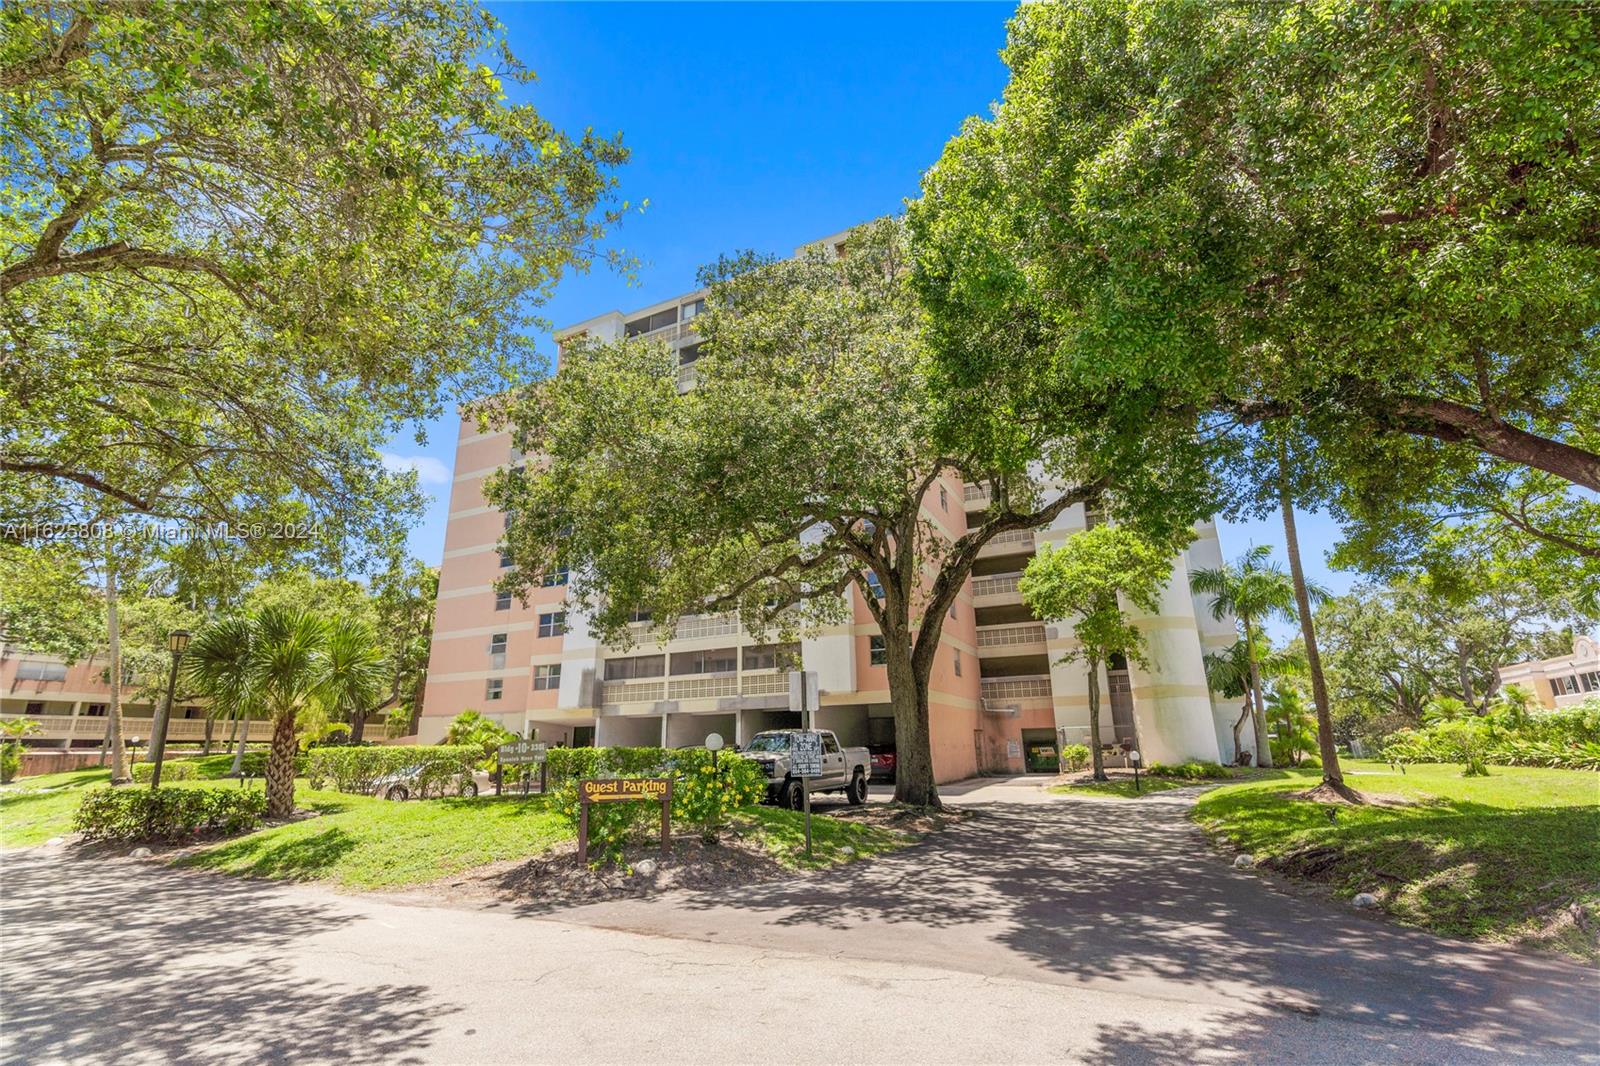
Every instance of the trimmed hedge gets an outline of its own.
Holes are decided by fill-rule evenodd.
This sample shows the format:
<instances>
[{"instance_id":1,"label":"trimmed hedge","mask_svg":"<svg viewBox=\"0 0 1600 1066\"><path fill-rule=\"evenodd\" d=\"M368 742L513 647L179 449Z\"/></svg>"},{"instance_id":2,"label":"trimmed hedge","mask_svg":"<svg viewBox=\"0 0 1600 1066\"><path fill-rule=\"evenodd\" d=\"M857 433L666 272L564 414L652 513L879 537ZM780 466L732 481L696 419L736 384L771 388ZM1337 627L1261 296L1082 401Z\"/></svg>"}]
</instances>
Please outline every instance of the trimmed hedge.
<instances>
[{"instance_id":1,"label":"trimmed hedge","mask_svg":"<svg viewBox=\"0 0 1600 1066\"><path fill-rule=\"evenodd\" d=\"M260 778L265 776L269 752L265 751L247 751L241 761L242 776L249 778ZM294 777L307 777L309 772L309 755L299 754L294 757Z\"/></svg>"},{"instance_id":2,"label":"trimmed hedge","mask_svg":"<svg viewBox=\"0 0 1600 1066\"><path fill-rule=\"evenodd\" d=\"M552 748L547 750L547 774L552 786L580 778L661 775L674 751L659 747L580 747L576 748Z\"/></svg>"},{"instance_id":3,"label":"trimmed hedge","mask_svg":"<svg viewBox=\"0 0 1600 1066\"><path fill-rule=\"evenodd\" d=\"M1177 764L1165 764L1158 762L1149 765L1146 772L1155 777L1183 780L1211 780L1232 778L1234 774L1227 768L1213 762L1191 760Z\"/></svg>"},{"instance_id":4,"label":"trimmed hedge","mask_svg":"<svg viewBox=\"0 0 1600 1066\"><path fill-rule=\"evenodd\" d=\"M166 788L156 789L101 787L87 790L74 817L73 827L88 841L127 842L180 842L201 832L214 831L232 836L258 828L268 806L264 792L248 789L214 788Z\"/></svg>"},{"instance_id":5,"label":"trimmed hedge","mask_svg":"<svg viewBox=\"0 0 1600 1066\"><path fill-rule=\"evenodd\" d=\"M418 796L443 795L453 786L457 787L470 778L483 753L478 745L438 745L434 746L332 747L315 749L309 756L305 775L311 788L321 788L331 784L339 792L370 794L379 778L420 766L423 770L415 785Z\"/></svg>"},{"instance_id":6,"label":"trimmed hedge","mask_svg":"<svg viewBox=\"0 0 1600 1066\"><path fill-rule=\"evenodd\" d=\"M181 761L163 761L162 774L163 782L198 779L200 775L195 762ZM154 764L150 762L142 762L132 765L132 777L135 782L149 782L154 772Z\"/></svg>"}]
</instances>

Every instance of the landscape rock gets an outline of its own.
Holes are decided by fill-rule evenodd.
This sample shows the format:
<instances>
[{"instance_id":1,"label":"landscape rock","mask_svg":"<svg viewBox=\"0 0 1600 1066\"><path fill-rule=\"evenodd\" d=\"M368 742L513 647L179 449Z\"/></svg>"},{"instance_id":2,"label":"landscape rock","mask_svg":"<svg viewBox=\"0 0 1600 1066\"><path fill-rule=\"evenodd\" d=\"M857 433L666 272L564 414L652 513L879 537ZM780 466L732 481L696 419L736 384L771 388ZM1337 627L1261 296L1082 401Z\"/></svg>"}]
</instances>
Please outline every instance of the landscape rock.
<instances>
[{"instance_id":1,"label":"landscape rock","mask_svg":"<svg viewBox=\"0 0 1600 1066\"><path fill-rule=\"evenodd\" d=\"M133 849L130 853L130 857L139 859L152 857L152 851L147 847L140 847Z\"/></svg>"},{"instance_id":2,"label":"landscape rock","mask_svg":"<svg viewBox=\"0 0 1600 1066\"><path fill-rule=\"evenodd\" d=\"M60 836L50 837L46 842L46 846L53 847L62 846L65 842L65 838Z\"/></svg>"},{"instance_id":3,"label":"landscape rock","mask_svg":"<svg viewBox=\"0 0 1600 1066\"><path fill-rule=\"evenodd\" d=\"M658 868L656 860L650 859L644 859L634 864L633 869L636 874L645 877L653 877L656 873Z\"/></svg>"},{"instance_id":4,"label":"landscape rock","mask_svg":"<svg viewBox=\"0 0 1600 1066\"><path fill-rule=\"evenodd\" d=\"M1352 904L1359 909L1376 909L1379 905L1379 900L1373 893L1362 892L1355 895L1352 900Z\"/></svg>"},{"instance_id":5,"label":"landscape rock","mask_svg":"<svg viewBox=\"0 0 1600 1066\"><path fill-rule=\"evenodd\" d=\"M852 846L844 845L839 850L842 855L851 856L855 855L856 851Z\"/></svg>"},{"instance_id":6,"label":"landscape rock","mask_svg":"<svg viewBox=\"0 0 1600 1066\"><path fill-rule=\"evenodd\" d=\"M1254 866L1254 860L1253 856L1247 853L1241 853L1235 859L1233 863L1234 868L1239 869L1244 869Z\"/></svg>"}]
</instances>

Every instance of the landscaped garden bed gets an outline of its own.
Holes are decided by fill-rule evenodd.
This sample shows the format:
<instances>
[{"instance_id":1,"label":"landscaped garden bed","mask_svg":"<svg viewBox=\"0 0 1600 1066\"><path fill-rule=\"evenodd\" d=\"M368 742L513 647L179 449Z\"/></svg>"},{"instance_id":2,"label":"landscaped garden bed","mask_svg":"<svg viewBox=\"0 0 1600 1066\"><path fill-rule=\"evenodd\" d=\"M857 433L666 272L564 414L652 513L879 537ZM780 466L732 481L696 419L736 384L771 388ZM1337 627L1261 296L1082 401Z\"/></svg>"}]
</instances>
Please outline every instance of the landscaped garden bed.
<instances>
[{"instance_id":1,"label":"landscaped garden bed","mask_svg":"<svg viewBox=\"0 0 1600 1066\"><path fill-rule=\"evenodd\" d=\"M1487 777L1465 777L1456 765L1422 764L1392 769L1381 763L1349 759L1344 765L1349 785L1384 802L1355 805L1318 803L1295 796L1317 781L1319 771L1279 771L1275 778L1223 787L1200 796L1193 817L1229 853L1250 853L1257 867L1348 905L1358 893L1371 893L1374 908L1401 922L1438 933L1548 948L1600 962L1600 775L1587 771L1491 766Z\"/></svg>"}]
</instances>

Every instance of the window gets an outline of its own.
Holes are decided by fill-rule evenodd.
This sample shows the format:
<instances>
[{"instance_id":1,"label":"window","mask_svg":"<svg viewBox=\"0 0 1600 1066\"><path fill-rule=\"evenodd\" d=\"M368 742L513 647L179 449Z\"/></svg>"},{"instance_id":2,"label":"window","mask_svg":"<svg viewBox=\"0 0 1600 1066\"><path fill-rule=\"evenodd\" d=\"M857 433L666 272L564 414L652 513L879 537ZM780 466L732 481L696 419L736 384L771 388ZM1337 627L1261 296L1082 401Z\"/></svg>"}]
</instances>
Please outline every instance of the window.
<instances>
[{"instance_id":1,"label":"window","mask_svg":"<svg viewBox=\"0 0 1600 1066\"><path fill-rule=\"evenodd\" d=\"M508 530L510 529L512 523L513 517L512 513L506 512L503 516L503 529Z\"/></svg>"},{"instance_id":2,"label":"window","mask_svg":"<svg viewBox=\"0 0 1600 1066\"><path fill-rule=\"evenodd\" d=\"M958 677L962 676L962 662L959 648L953 650L953 658L954 674Z\"/></svg>"},{"instance_id":3,"label":"window","mask_svg":"<svg viewBox=\"0 0 1600 1066\"><path fill-rule=\"evenodd\" d=\"M534 667L533 689L537 691L550 690L558 690L560 685L561 664L551 664Z\"/></svg>"},{"instance_id":4,"label":"window","mask_svg":"<svg viewBox=\"0 0 1600 1066\"><path fill-rule=\"evenodd\" d=\"M566 632L565 625L565 610L547 613L540 613L538 623L538 636L542 638L562 636Z\"/></svg>"},{"instance_id":5,"label":"window","mask_svg":"<svg viewBox=\"0 0 1600 1066\"><path fill-rule=\"evenodd\" d=\"M869 660L871 665L886 665L887 658L885 637L879 636L874 636L869 638Z\"/></svg>"},{"instance_id":6,"label":"window","mask_svg":"<svg viewBox=\"0 0 1600 1066\"><path fill-rule=\"evenodd\" d=\"M681 307L680 321L688 322L705 311L705 298L700 298L684 304Z\"/></svg>"},{"instance_id":7,"label":"window","mask_svg":"<svg viewBox=\"0 0 1600 1066\"><path fill-rule=\"evenodd\" d=\"M62 681L66 680L67 670L65 664L40 661L24 661L19 664L16 676L17 680L31 680Z\"/></svg>"},{"instance_id":8,"label":"window","mask_svg":"<svg viewBox=\"0 0 1600 1066\"><path fill-rule=\"evenodd\" d=\"M948 492L946 487L941 484L939 491L939 496L941 509L948 512Z\"/></svg>"},{"instance_id":9,"label":"window","mask_svg":"<svg viewBox=\"0 0 1600 1066\"><path fill-rule=\"evenodd\" d=\"M679 350L679 366L685 366L690 365L697 361L701 354L702 344L698 342L693 344L685 346Z\"/></svg>"},{"instance_id":10,"label":"window","mask_svg":"<svg viewBox=\"0 0 1600 1066\"><path fill-rule=\"evenodd\" d=\"M640 336L674 324L678 321L678 310L676 306L634 320L625 324L625 336L630 337Z\"/></svg>"},{"instance_id":11,"label":"window","mask_svg":"<svg viewBox=\"0 0 1600 1066\"><path fill-rule=\"evenodd\" d=\"M1600 691L1600 671L1592 671L1580 675L1583 691L1588 692Z\"/></svg>"},{"instance_id":12,"label":"window","mask_svg":"<svg viewBox=\"0 0 1600 1066\"><path fill-rule=\"evenodd\" d=\"M499 559L499 565L501 569L511 568L513 564L510 554L504 550L498 551Z\"/></svg>"},{"instance_id":13,"label":"window","mask_svg":"<svg viewBox=\"0 0 1600 1066\"><path fill-rule=\"evenodd\" d=\"M503 611L511 609L512 594L508 592L497 592L495 595L495 604L494 609L497 611Z\"/></svg>"},{"instance_id":14,"label":"window","mask_svg":"<svg viewBox=\"0 0 1600 1066\"><path fill-rule=\"evenodd\" d=\"M558 564L553 570L543 575L541 582L542 586L548 587L567 585L569 577L569 567L565 564Z\"/></svg>"},{"instance_id":15,"label":"window","mask_svg":"<svg viewBox=\"0 0 1600 1066\"><path fill-rule=\"evenodd\" d=\"M637 609L629 612L629 619L630 623L647 623L651 621L653 616L652 611L648 609Z\"/></svg>"},{"instance_id":16,"label":"window","mask_svg":"<svg viewBox=\"0 0 1600 1066\"><path fill-rule=\"evenodd\" d=\"M1564 677L1551 679L1553 693L1557 696L1568 694L1576 694L1578 690L1577 680L1575 676Z\"/></svg>"},{"instance_id":17,"label":"window","mask_svg":"<svg viewBox=\"0 0 1600 1066\"><path fill-rule=\"evenodd\" d=\"M107 715L108 704L89 704L83 712L84 715L94 717L102 717Z\"/></svg>"},{"instance_id":18,"label":"window","mask_svg":"<svg viewBox=\"0 0 1600 1066\"><path fill-rule=\"evenodd\" d=\"M45 706L43 702L28 702L25 707L25 713L31 715L43 715Z\"/></svg>"},{"instance_id":19,"label":"window","mask_svg":"<svg viewBox=\"0 0 1600 1066\"><path fill-rule=\"evenodd\" d=\"M874 571L868 571L866 575L866 582L874 597L880 600L885 599L885 593L880 580Z\"/></svg>"},{"instance_id":20,"label":"window","mask_svg":"<svg viewBox=\"0 0 1600 1066\"><path fill-rule=\"evenodd\" d=\"M675 676L695 674L732 673L737 669L737 650L733 648L724 648L673 654L671 658L671 674Z\"/></svg>"},{"instance_id":21,"label":"window","mask_svg":"<svg viewBox=\"0 0 1600 1066\"><path fill-rule=\"evenodd\" d=\"M512 463L520 462L525 456L525 452L519 447L513 444L510 448L509 452L509 456Z\"/></svg>"},{"instance_id":22,"label":"window","mask_svg":"<svg viewBox=\"0 0 1600 1066\"><path fill-rule=\"evenodd\" d=\"M607 660L604 667L604 678L608 681L622 681L662 677L665 672L665 654L649 655Z\"/></svg>"},{"instance_id":23,"label":"window","mask_svg":"<svg viewBox=\"0 0 1600 1066\"><path fill-rule=\"evenodd\" d=\"M780 669L794 668L800 660L800 646L796 643L746 647L742 651L742 666L745 671Z\"/></svg>"},{"instance_id":24,"label":"window","mask_svg":"<svg viewBox=\"0 0 1600 1066\"><path fill-rule=\"evenodd\" d=\"M503 633L498 633L491 636L489 650L491 654L505 654L507 647L507 634Z\"/></svg>"},{"instance_id":25,"label":"window","mask_svg":"<svg viewBox=\"0 0 1600 1066\"><path fill-rule=\"evenodd\" d=\"M486 701L496 701L502 699L503 695L503 679L494 678L486 680L485 697Z\"/></svg>"},{"instance_id":26,"label":"window","mask_svg":"<svg viewBox=\"0 0 1600 1066\"><path fill-rule=\"evenodd\" d=\"M822 736L823 750L825 754L841 754L841 749L836 737L834 734L825 732Z\"/></svg>"}]
</instances>

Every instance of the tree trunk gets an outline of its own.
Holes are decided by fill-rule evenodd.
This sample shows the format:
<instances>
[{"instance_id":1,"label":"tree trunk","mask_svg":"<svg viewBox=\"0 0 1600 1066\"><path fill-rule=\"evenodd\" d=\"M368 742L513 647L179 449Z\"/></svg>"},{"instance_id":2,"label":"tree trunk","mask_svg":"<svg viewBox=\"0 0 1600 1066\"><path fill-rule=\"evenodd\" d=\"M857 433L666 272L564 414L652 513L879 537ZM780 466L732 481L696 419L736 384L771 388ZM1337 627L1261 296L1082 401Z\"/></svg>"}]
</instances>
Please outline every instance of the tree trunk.
<instances>
[{"instance_id":1,"label":"tree trunk","mask_svg":"<svg viewBox=\"0 0 1600 1066\"><path fill-rule=\"evenodd\" d=\"M108 731L111 760L111 784L127 784L131 779L124 746L121 700L122 666L120 656L119 612L117 583L111 541L107 540L105 559L105 586L109 665Z\"/></svg>"},{"instance_id":2,"label":"tree trunk","mask_svg":"<svg viewBox=\"0 0 1600 1066\"><path fill-rule=\"evenodd\" d=\"M1281 469L1284 453L1280 449L1280 473L1279 480L1280 502L1285 532L1287 553L1310 677L1317 722L1318 742L1323 781L1337 788L1342 788L1344 784L1333 733L1330 702L1316 638L1308 588L1304 576L1288 479Z\"/></svg>"},{"instance_id":3,"label":"tree trunk","mask_svg":"<svg viewBox=\"0 0 1600 1066\"><path fill-rule=\"evenodd\" d=\"M212 752L215 718L208 712L205 721L205 729L202 755L209 756Z\"/></svg>"},{"instance_id":4,"label":"tree trunk","mask_svg":"<svg viewBox=\"0 0 1600 1066\"><path fill-rule=\"evenodd\" d=\"M1091 750L1093 772L1092 779L1098 781L1110 780L1105 772L1100 729L1100 690L1098 673L1100 665L1098 658L1090 656L1087 661L1088 668L1089 746Z\"/></svg>"},{"instance_id":5,"label":"tree trunk","mask_svg":"<svg viewBox=\"0 0 1600 1066\"><path fill-rule=\"evenodd\" d=\"M238 742L230 770L229 776L236 777L242 776L242 762L246 749L248 738L249 717L239 712L235 717L238 725Z\"/></svg>"},{"instance_id":6,"label":"tree trunk","mask_svg":"<svg viewBox=\"0 0 1600 1066\"><path fill-rule=\"evenodd\" d=\"M1252 728L1255 734L1255 762L1257 766L1270 768L1274 765L1265 720L1264 700L1258 663L1256 659L1253 627L1246 619L1244 624L1250 689Z\"/></svg>"},{"instance_id":7,"label":"tree trunk","mask_svg":"<svg viewBox=\"0 0 1600 1066\"><path fill-rule=\"evenodd\" d=\"M1477 706L1470 675L1468 659L1465 649L1458 643L1456 649L1456 654L1459 680L1463 695L1463 701L1469 709L1475 713L1481 713Z\"/></svg>"},{"instance_id":8,"label":"tree trunk","mask_svg":"<svg viewBox=\"0 0 1600 1066\"><path fill-rule=\"evenodd\" d=\"M348 735L348 744L353 745L359 745L363 742L364 729L368 715L366 712L358 712L352 715L351 729Z\"/></svg>"},{"instance_id":9,"label":"tree trunk","mask_svg":"<svg viewBox=\"0 0 1600 1066\"><path fill-rule=\"evenodd\" d=\"M269 818L289 818L294 811L294 763L296 751L295 723L296 711L291 708L280 712L274 718L274 731L265 775Z\"/></svg>"},{"instance_id":10,"label":"tree trunk","mask_svg":"<svg viewBox=\"0 0 1600 1066\"><path fill-rule=\"evenodd\" d=\"M891 700L894 711L896 750L896 773L895 802L914 806L937 808L941 807L932 764L927 677L918 677L912 661L909 641L903 637L885 636Z\"/></svg>"},{"instance_id":11,"label":"tree trunk","mask_svg":"<svg viewBox=\"0 0 1600 1066\"><path fill-rule=\"evenodd\" d=\"M1242 745L1242 726L1251 713L1251 701L1247 694L1239 716L1232 724L1233 760L1236 765L1240 763L1239 756L1243 749Z\"/></svg>"}]
</instances>

